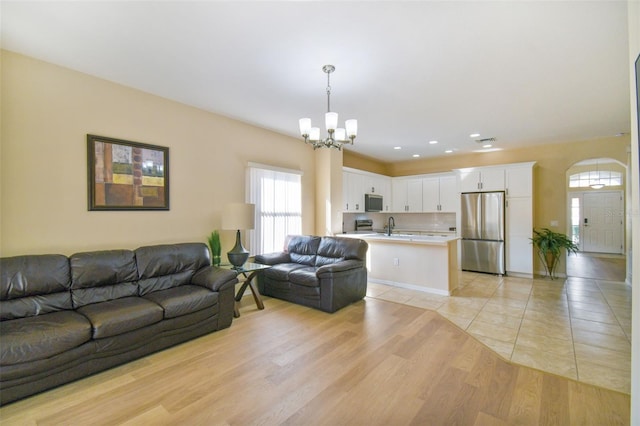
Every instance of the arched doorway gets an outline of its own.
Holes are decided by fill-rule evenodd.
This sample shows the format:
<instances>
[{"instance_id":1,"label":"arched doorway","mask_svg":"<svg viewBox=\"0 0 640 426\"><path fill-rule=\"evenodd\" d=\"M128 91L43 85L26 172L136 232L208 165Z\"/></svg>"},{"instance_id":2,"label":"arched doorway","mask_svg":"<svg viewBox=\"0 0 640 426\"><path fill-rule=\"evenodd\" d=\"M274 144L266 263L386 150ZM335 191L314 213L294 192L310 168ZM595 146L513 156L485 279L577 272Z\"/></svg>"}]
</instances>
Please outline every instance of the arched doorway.
<instances>
[{"instance_id":1,"label":"arched doorway","mask_svg":"<svg viewBox=\"0 0 640 426\"><path fill-rule=\"evenodd\" d=\"M577 162L567 170L567 203L569 228L567 234L579 246L579 254L567 257L567 275L616 281L625 281L626 276L625 217L625 204L626 166L611 158L595 158Z\"/></svg>"}]
</instances>

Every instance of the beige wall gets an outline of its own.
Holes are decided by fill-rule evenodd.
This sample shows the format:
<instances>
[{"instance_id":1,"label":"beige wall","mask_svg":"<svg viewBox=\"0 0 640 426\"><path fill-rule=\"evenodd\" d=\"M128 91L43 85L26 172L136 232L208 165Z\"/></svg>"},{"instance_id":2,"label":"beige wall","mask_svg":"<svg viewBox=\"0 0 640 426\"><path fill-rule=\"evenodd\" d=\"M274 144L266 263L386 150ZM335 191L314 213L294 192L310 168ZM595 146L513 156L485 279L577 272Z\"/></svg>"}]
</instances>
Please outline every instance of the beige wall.
<instances>
[{"instance_id":1,"label":"beige wall","mask_svg":"<svg viewBox=\"0 0 640 426\"><path fill-rule=\"evenodd\" d=\"M2 256L53 252L67 254L79 251L107 248L133 248L147 244L188 241L206 241L206 235L221 225L220 214L224 203L245 200L245 170L248 162L256 162L303 171L303 233L314 233L315 162L313 149L298 140L77 72L2 50L2 125L0 187L0 247ZM103 212L87 210L87 170L86 137L87 133L170 147L170 211ZM233 230L222 232L223 251L230 249L234 238Z\"/></svg>"}]
</instances>

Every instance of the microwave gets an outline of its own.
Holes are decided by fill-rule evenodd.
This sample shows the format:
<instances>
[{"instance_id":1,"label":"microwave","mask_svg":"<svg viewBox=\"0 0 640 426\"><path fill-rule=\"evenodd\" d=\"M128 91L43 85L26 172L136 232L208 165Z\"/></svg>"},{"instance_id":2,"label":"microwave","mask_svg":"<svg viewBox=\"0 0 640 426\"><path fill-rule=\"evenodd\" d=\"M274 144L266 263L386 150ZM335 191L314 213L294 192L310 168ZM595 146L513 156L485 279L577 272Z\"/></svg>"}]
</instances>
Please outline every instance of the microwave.
<instances>
[{"instance_id":1,"label":"microwave","mask_svg":"<svg viewBox=\"0 0 640 426\"><path fill-rule=\"evenodd\" d=\"M381 195L373 194L365 194L365 212L383 212L383 198Z\"/></svg>"}]
</instances>

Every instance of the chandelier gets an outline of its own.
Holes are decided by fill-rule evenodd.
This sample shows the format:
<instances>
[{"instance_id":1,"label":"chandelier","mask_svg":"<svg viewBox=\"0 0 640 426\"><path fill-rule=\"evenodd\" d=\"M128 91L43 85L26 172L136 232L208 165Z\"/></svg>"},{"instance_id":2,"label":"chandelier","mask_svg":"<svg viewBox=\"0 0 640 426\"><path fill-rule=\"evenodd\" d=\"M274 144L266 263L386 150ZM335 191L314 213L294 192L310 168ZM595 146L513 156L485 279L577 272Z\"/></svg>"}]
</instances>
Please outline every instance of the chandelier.
<instances>
[{"instance_id":1,"label":"chandelier","mask_svg":"<svg viewBox=\"0 0 640 426\"><path fill-rule=\"evenodd\" d=\"M357 120L354 119L346 120L344 128L338 128L338 113L330 111L330 96L331 92L330 79L330 75L336 68L332 65L325 65L322 69L327 75L327 112L325 115L325 126L329 136L321 140L320 135L320 129L317 127L311 127L311 118L301 118L299 121L300 132L305 142L313 145L314 149L324 147L334 148L341 150L343 143L353 144L357 134Z\"/></svg>"}]
</instances>

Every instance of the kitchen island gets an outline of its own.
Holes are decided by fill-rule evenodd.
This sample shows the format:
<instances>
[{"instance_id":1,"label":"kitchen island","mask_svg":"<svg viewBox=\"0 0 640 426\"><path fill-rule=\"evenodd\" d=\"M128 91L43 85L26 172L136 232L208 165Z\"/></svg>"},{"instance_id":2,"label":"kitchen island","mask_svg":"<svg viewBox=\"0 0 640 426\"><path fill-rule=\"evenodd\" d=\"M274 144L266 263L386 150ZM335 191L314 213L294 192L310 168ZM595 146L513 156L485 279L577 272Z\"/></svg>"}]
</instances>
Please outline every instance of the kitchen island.
<instances>
[{"instance_id":1,"label":"kitchen island","mask_svg":"<svg viewBox=\"0 0 640 426\"><path fill-rule=\"evenodd\" d=\"M378 233L370 234L344 234L340 236L364 239L369 245L367 256L368 280L374 283L380 283L442 295L450 295L458 286L458 267L457 244L458 236L433 236L394 234L390 236Z\"/></svg>"}]
</instances>

